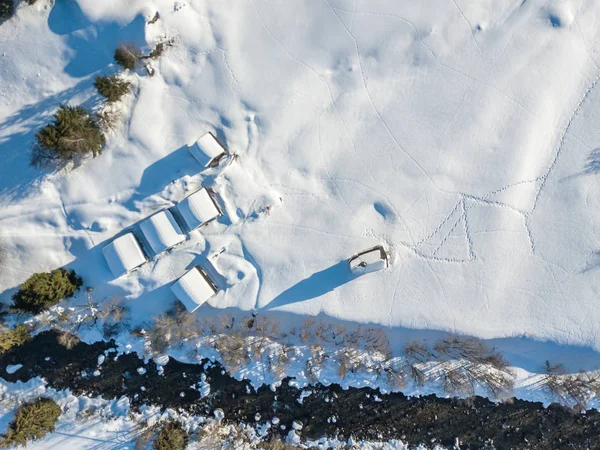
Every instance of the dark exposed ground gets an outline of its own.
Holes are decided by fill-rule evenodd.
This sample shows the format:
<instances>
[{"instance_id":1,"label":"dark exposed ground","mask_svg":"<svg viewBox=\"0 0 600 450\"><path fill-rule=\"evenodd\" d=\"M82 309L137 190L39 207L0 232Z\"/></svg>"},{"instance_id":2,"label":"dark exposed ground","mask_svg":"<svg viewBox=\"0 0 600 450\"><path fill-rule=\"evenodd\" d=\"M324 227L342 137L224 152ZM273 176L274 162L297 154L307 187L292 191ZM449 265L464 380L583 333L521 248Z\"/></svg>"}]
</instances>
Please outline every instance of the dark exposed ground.
<instances>
[{"instance_id":1,"label":"dark exposed ground","mask_svg":"<svg viewBox=\"0 0 600 450\"><path fill-rule=\"evenodd\" d=\"M91 376L97 365L97 355L115 348L113 343L101 342L90 345L81 342L70 351L58 344L54 333L49 332L38 335L31 341L0 356L0 376L9 381L25 381L41 375L54 389L70 389L76 394L101 395L105 398L129 397L134 409L145 404L181 409L200 415L212 415L213 409L220 408L225 412L225 419L232 422L255 423L255 414L260 413L262 423L276 415L288 429L294 419L304 423L302 437L312 438L326 436L353 437L357 439L401 439L415 445L421 443L431 446L434 442L450 447L459 437L462 449L490 448L485 443L492 441L496 449L600 449L600 413L594 410L584 414L575 414L559 405L545 408L539 403L516 400L512 403L496 404L479 397L469 401L439 398L434 396L409 398L400 393L385 395L368 388L343 390L337 385L328 386L316 385L310 388L315 393L303 399L303 405L297 401L300 391L284 382L274 393L267 385L254 392L248 381L239 381L226 374L219 364L185 364L172 359L164 368L164 374L159 376L155 363L151 360L146 366L136 354L122 354L115 361L116 351L102 364L100 377ZM211 386L211 394L203 399L194 386L203 372ZM12 375L4 370L8 364L23 364L22 368ZM138 367L146 367L146 373L142 375L137 372ZM331 416L336 416L336 422L328 421ZM287 433L273 428L274 432Z\"/></svg>"}]
</instances>

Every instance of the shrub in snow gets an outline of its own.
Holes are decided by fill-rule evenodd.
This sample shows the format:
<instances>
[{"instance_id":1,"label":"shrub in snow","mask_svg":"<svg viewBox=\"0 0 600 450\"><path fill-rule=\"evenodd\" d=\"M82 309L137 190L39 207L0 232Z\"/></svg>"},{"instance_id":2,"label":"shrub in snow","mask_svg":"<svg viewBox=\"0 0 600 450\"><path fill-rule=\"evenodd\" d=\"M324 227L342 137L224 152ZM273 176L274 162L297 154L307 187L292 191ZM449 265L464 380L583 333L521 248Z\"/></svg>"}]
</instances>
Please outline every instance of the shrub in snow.
<instances>
[{"instance_id":1,"label":"shrub in snow","mask_svg":"<svg viewBox=\"0 0 600 450\"><path fill-rule=\"evenodd\" d=\"M78 154L91 154L95 156L100 154L105 143L105 138L95 117L82 107L74 107L61 105L55 114L53 123L47 125L36 134L37 143L34 147L31 164L38 167L47 167L53 164L71 160Z\"/></svg>"},{"instance_id":2,"label":"shrub in snow","mask_svg":"<svg viewBox=\"0 0 600 450\"><path fill-rule=\"evenodd\" d=\"M159 353L165 353L166 350L173 342L178 343L187 338L201 334L195 315L188 313L184 306L177 301L166 313L153 317L154 325L146 331L146 337L153 351Z\"/></svg>"},{"instance_id":3,"label":"shrub in snow","mask_svg":"<svg viewBox=\"0 0 600 450\"><path fill-rule=\"evenodd\" d=\"M75 335L69 332L65 331L64 331L59 334L59 335L57 339L58 343L64 347L68 350L70 350L76 346L80 341L80 339Z\"/></svg>"},{"instance_id":4,"label":"shrub in snow","mask_svg":"<svg viewBox=\"0 0 600 450\"><path fill-rule=\"evenodd\" d=\"M546 360L544 367L545 375L542 381L544 389L552 398L564 405L569 407L578 412L584 411L589 408L590 401L600 395L600 376L593 372L582 372L575 374L567 374L565 367L561 364L552 364Z\"/></svg>"},{"instance_id":5,"label":"shrub in snow","mask_svg":"<svg viewBox=\"0 0 600 450\"><path fill-rule=\"evenodd\" d=\"M104 97L109 102L114 102L119 101L129 90L131 85L132 84L118 77L119 76L108 76L96 77L94 85L100 95Z\"/></svg>"},{"instance_id":6,"label":"shrub in snow","mask_svg":"<svg viewBox=\"0 0 600 450\"><path fill-rule=\"evenodd\" d=\"M116 62L124 68L132 70L136 67L137 62L142 56L140 51L138 47L133 43L121 43L115 51L114 58Z\"/></svg>"},{"instance_id":7,"label":"shrub in snow","mask_svg":"<svg viewBox=\"0 0 600 450\"><path fill-rule=\"evenodd\" d=\"M56 422L61 414L60 407L53 400L46 398L41 398L35 402L22 405L18 410L5 435L0 439L0 443L4 448L9 447L26 446L28 442L41 439L48 433L54 431Z\"/></svg>"},{"instance_id":8,"label":"shrub in snow","mask_svg":"<svg viewBox=\"0 0 600 450\"><path fill-rule=\"evenodd\" d=\"M150 53L149 56L151 58L157 58L161 56L165 49L165 43L158 43Z\"/></svg>"},{"instance_id":9,"label":"shrub in snow","mask_svg":"<svg viewBox=\"0 0 600 450\"><path fill-rule=\"evenodd\" d=\"M18 325L14 328L10 329L0 329L0 354L5 352L9 350L13 347L18 346L23 344L31 339L30 332L29 328L24 325Z\"/></svg>"},{"instance_id":10,"label":"shrub in snow","mask_svg":"<svg viewBox=\"0 0 600 450\"><path fill-rule=\"evenodd\" d=\"M70 297L79 289L83 282L81 278L77 276L73 270L57 269L47 273L37 273L33 275L22 284L19 289L12 297L14 310L31 313L38 313L56 304L61 300L65 298Z\"/></svg>"},{"instance_id":11,"label":"shrub in snow","mask_svg":"<svg viewBox=\"0 0 600 450\"><path fill-rule=\"evenodd\" d=\"M154 59L160 57L164 52L166 48L172 46L173 44L173 40L169 40L164 42L159 42L153 49L148 56L149 58L153 58Z\"/></svg>"},{"instance_id":12,"label":"shrub in snow","mask_svg":"<svg viewBox=\"0 0 600 450\"><path fill-rule=\"evenodd\" d=\"M3 21L12 17L14 13L14 5L13 0L0 0L0 21Z\"/></svg>"},{"instance_id":13,"label":"shrub in snow","mask_svg":"<svg viewBox=\"0 0 600 450\"><path fill-rule=\"evenodd\" d=\"M121 112L111 107L111 105L106 105L103 109L96 113L96 118L100 127L102 131L106 133L115 129L117 125L121 120L122 116Z\"/></svg>"},{"instance_id":14,"label":"shrub in snow","mask_svg":"<svg viewBox=\"0 0 600 450\"><path fill-rule=\"evenodd\" d=\"M153 443L153 450L184 450L188 441L188 434L179 422L168 422L162 427Z\"/></svg>"},{"instance_id":15,"label":"shrub in snow","mask_svg":"<svg viewBox=\"0 0 600 450\"><path fill-rule=\"evenodd\" d=\"M438 363L440 371L437 377L440 381L445 392L450 395L473 396L477 387L485 389L492 398L501 399L510 397L513 386L514 376L503 356L494 349L490 349L481 341L476 338L453 336L448 337L437 340L432 350L422 342L410 342L405 345L404 349L407 359L406 376L410 377L416 384L423 385L429 377L424 370L427 363L434 362ZM389 366L388 371L394 369L394 376L401 380L403 376L401 368Z\"/></svg>"},{"instance_id":16,"label":"shrub in snow","mask_svg":"<svg viewBox=\"0 0 600 450\"><path fill-rule=\"evenodd\" d=\"M283 442L283 441L275 437L272 441L264 442L258 444L258 448L262 450L299 450L301 447Z\"/></svg>"}]
</instances>

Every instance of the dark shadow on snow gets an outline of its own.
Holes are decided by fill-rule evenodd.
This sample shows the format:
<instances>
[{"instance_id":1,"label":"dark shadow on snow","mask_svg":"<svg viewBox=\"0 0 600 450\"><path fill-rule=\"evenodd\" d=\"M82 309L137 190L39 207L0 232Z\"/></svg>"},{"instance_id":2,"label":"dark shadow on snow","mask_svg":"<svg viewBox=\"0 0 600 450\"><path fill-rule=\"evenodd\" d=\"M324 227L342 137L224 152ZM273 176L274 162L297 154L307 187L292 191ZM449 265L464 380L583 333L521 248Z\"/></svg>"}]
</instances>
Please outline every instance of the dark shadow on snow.
<instances>
[{"instance_id":1,"label":"dark shadow on snow","mask_svg":"<svg viewBox=\"0 0 600 450\"><path fill-rule=\"evenodd\" d=\"M113 62L114 51L120 42L132 42L143 48L145 44L145 21L142 16L138 16L130 23L124 27L113 22L101 23L102 22L92 23L86 18L78 4L73 0L56 0L48 19L48 24L51 31L57 35L66 36L66 42L73 52L73 56L65 68L66 73L73 77L84 77L101 70Z\"/></svg>"},{"instance_id":2,"label":"dark shadow on snow","mask_svg":"<svg viewBox=\"0 0 600 450\"><path fill-rule=\"evenodd\" d=\"M47 97L36 103L26 105L0 123L0 131L10 129L9 134L0 136L0 161L2 161L2 177L0 177L0 196L7 200L21 199L27 197L31 191L43 176L51 171L30 167L31 153L31 148L35 141L35 133L52 120L52 116L60 104L67 103L74 96L91 86L92 80L83 80L71 88Z\"/></svg>"},{"instance_id":3,"label":"dark shadow on snow","mask_svg":"<svg viewBox=\"0 0 600 450\"><path fill-rule=\"evenodd\" d=\"M203 169L188 151L188 147L184 145L155 162L146 168L143 173L138 187L134 195L126 202L125 206L132 211L136 210L135 204L153 195L161 192L170 184L185 176L191 176L196 175Z\"/></svg>"},{"instance_id":4,"label":"dark shadow on snow","mask_svg":"<svg viewBox=\"0 0 600 450\"><path fill-rule=\"evenodd\" d=\"M568 176L561 179L560 181L563 182L582 176L596 175L600 174L600 148L596 148L591 151L586 160L585 166L581 171Z\"/></svg>"},{"instance_id":5,"label":"dark shadow on snow","mask_svg":"<svg viewBox=\"0 0 600 450\"><path fill-rule=\"evenodd\" d=\"M579 272L582 273L586 273L592 271L594 271L600 268L600 250L596 250L598 251L594 251L590 259L586 264L586 266Z\"/></svg>"},{"instance_id":6,"label":"dark shadow on snow","mask_svg":"<svg viewBox=\"0 0 600 450\"><path fill-rule=\"evenodd\" d=\"M344 260L324 270L315 273L283 292L275 298L267 305L262 309L272 309L277 307L299 302L322 296L349 282L355 277L349 269L347 261Z\"/></svg>"}]
</instances>

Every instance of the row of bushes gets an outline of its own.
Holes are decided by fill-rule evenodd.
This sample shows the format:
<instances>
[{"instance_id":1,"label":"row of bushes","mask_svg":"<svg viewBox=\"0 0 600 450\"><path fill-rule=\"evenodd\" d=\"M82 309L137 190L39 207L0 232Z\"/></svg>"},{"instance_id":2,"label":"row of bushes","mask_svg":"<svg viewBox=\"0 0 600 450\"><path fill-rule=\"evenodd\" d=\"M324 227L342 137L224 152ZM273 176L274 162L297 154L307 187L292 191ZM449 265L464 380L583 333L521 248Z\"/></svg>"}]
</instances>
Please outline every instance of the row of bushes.
<instances>
[{"instance_id":1,"label":"row of bushes","mask_svg":"<svg viewBox=\"0 0 600 450\"><path fill-rule=\"evenodd\" d=\"M47 125L36 134L36 141L32 153L31 164L36 167L55 167L72 160L77 156L90 154L94 157L100 154L106 142L104 132L113 128L115 121L111 108L104 108L98 113L93 113L79 106L75 107L62 104L54 115L53 122ZM131 84L118 75L97 76L93 85L109 105L119 101L131 90ZM115 50L114 59L123 69L135 69L140 60L150 58L156 58L162 54L166 46L171 45L169 41L157 44L149 55L144 56L135 44L122 44Z\"/></svg>"},{"instance_id":2,"label":"row of bushes","mask_svg":"<svg viewBox=\"0 0 600 450\"><path fill-rule=\"evenodd\" d=\"M411 341L404 346L402 358L393 358L387 336L381 328L358 327L350 331L345 328L307 318L303 327L282 332L276 321L261 317L250 317L237 322L230 316L199 319L176 303L169 311L154 318L154 323L132 331L133 336L142 336L147 340L149 353L160 353L191 338L197 339L199 344L213 346L230 373L255 360L263 361L276 379L283 378L297 349L291 342L292 337L299 338L310 350L305 372L310 382L316 382L324 364L333 364L342 379L350 372L364 371L386 377L389 385L402 389L408 382L421 386L429 382L441 383L442 390L450 395L473 396L477 389L484 389L491 398L510 399L515 377L505 359L499 352L486 346L481 340L470 337L449 336L439 339L431 346L422 341ZM57 303L63 298L72 296L82 284L82 280L72 271L58 269L49 273L35 274L27 280L13 297L15 311L37 313ZM118 298L96 305L89 294L89 311L76 313L81 319L69 328L70 312L60 313L59 322L45 324L62 330L61 343L70 348L78 342L75 334L80 326L100 326L105 338L110 338L127 326L127 309ZM567 374L563 366L547 364L540 386L562 404L580 410L586 408L592 393L600 397L600 377L591 373ZM28 327L20 325L12 329L0 329L0 353L30 340ZM202 358L199 345L194 355Z\"/></svg>"},{"instance_id":3,"label":"row of bushes","mask_svg":"<svg viewBox=\"0 0 600 450\"><path fill-rule=\"evenodd\" d=\"M160 354L193 338L197 341L196 349L188 356L200 359L204 356L202 349L210 345L219 353L221 362L231 373L254 361L262 361L275 380L285 378L291 360L297 356L297 346L292 342L298 339L308 347L310 354L306 361L305 375L311 383L317 382L324 366L336 369L339 377L344 378L350 373L364 372L384 377L390 386L401 389L410 383L419 386L434 382L448 395L470 397L483 390L493 399L506 400L512 398L515 376L508 362L500 353L477 338L449 335L428 345L423 341L410 341L404 345L401 357L392 357L389 340L382 328L358 327L351 330L307 317L303 328L281 331L276 321L262 317L251 317L236 321L230 316L215 318L199 318L189 314L177 304L172 309L154 318L154 322L131 332L146 339L148 352ZM559 403L577 410L586 409L593 397L600 397L600 376L593 373L568 374L563 366L547 363L539 387L547 392Z\"/></svg>"}]
</instances>

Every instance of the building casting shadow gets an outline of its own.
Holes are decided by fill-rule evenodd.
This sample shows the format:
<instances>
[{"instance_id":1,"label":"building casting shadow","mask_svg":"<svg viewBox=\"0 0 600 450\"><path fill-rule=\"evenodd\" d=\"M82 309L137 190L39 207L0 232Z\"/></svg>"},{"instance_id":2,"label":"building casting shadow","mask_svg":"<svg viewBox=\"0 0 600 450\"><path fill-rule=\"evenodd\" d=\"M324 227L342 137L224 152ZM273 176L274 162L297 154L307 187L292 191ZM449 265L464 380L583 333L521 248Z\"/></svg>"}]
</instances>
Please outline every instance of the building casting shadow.
<instances>
[{"instance_id":1,"label":"building casting shadow","mask_svg":"<svg viewBox=\"0 0 600 450\"><path fill-rule=\"evenodd\" d=\"M269 303L261 309L270 309L319 297L330 292L356 278L349 269L347 261L344 260L324 270L315 273L280 294Z\"/></svg>"},{"instance_id":2,"label":"building casting shadow","mask_svg":"<svg viewBox=\"0 0 600 450\"><path fill-rule=\"evenodd\" d=\"M140 202L152 195L162 192L168 185L185 176L191 176L196 175L200 172L202 168L190 154L186 145L185 145L155 162L146 168L143 173L138 187L135 193L124 205L131 210L136 210L135 204Z\"/></svg>"}]
</instances>

